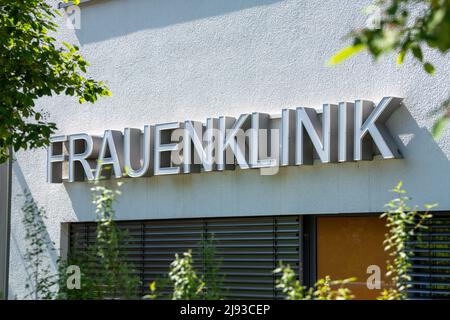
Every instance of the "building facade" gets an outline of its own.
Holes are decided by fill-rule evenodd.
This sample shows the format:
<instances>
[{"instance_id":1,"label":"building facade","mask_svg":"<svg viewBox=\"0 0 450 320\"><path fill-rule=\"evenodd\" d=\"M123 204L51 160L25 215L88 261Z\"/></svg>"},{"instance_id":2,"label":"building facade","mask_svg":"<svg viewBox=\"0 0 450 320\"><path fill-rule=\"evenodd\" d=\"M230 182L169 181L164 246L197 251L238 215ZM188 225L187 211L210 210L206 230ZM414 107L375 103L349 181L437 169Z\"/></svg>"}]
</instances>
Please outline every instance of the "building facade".
<instances>
[{"instance_id":1,"label":"building facade","mask_svg":"<svg viewBox=\"0 0 450 320\"><path fill-rule=\"evenodd\" d=\"M107 83L113 95L99 100L95 105L81 104L67 96L41 99L37 104L48 112L48 119L57 123L59 141L67 141L76 134L89 134L98 153L86 160L97 160L103 142L106 146L103 160L112 158L109 142L104 142L106 129L117 152L117 160L122 172L101 182L114 189L120 180L122 193L115 208L120 225L128 228L135 245L129 249L143 282L143 295L149 283L166 270L175 253L197 247L202 239L214 236L221 257L227 295L232 298L277 298L272 271L281 261L291 264L307 285L326 275L338 278L355 276L359 279L352 287L358 298L374 298L380 291L367 289L366 280L371 275L370 266L385 268L386 255L383 250L384 224L378 217L393 194L388 191L401 179L414 205L437 203L434 221L439 234L427 236L443 245L428 247L426 255L416 255L411 296L423 298L448 296L450 292L448 246L450 242L446 213L450 213L450 128L436 141L429 133L435 119L430 113L448 97L449 58L428 51L424 54L436 67L437 75L429 76L407 56L404 67L397 67L394 57L385 57L376 63L363 53L336 67L329 67L324 64L338 50L348 44L342 38L352 29L366 23L362 10L372 1L345 1L261 0L235 1L218 0L200 1L91 0L82 2L79 13L79 29L69 29L63 21L57 38L79 45L85 58L90 62L89 75ZM26 250L21 210L26 193L47 211L46 227L55 248L49 248L48 259L55 268L60 249L64 253L93 235L95 215L87 172L74 161L72 182L69 176L68 144L56 141L50 156L65 154L61 168L49 163L49 150L41 149L17 153L13 164L10 281L10 298L26 296L27 271L23 259ZM256 122L268 129L279 129L281 133L270 150L278 165L284 156L288 165L275 166L275 171L250 165L249 156L240 161L233 158L234 169L224 168L208 172L202 164L189 172L182 164L155 163L155 145L179 142L153 132L149 157L151 164L150 176L125 177L124 128L144 130L144 126L199 121L206 127L208 119L218 119L229 115L229 130L244 114L249 116L242 128L253 128ZM358 138L356 128L363 132L364 124L382 103L384 97L397 97L395 108L374 119L371 129ZM283 118L294 127L287 141L291 156L283 155ZM349 129L342 124L341 101L352 104ZM178 174L155 174L155 168L179 168ZM87 145L74 143L73 154L82 153ZM359 143L364 150L359 158L353 157ZM253 113L257 113L267 121L252 121ZM303 108L312 108L304 119L299 116ZM367 110L361 105L368 101L375 103ZM361 123L355 122L357 110L361 111ZM292 118L283 114L283 110L291 110ZM244 140L242 151L252 143ZM98 167L92 165L94 179Z\"/></svg>"}]
</instances>

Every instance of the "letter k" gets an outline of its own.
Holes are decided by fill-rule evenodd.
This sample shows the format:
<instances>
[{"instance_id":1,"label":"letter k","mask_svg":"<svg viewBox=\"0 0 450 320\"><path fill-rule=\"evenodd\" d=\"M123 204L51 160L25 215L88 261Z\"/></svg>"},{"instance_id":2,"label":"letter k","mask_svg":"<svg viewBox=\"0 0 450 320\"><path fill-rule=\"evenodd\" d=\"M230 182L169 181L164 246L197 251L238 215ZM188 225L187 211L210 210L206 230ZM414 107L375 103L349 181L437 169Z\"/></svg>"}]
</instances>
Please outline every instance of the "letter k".
<instances>
[{"instance_id":1,"label":"letter k","mask_svg":"<svg viewBox=\"0 0 450 320\"><path fill-rule=\"evenodd\" d=\"M372 143L369 138L369 133L384 159L402 158L402 157L393 138L385 125L386 121L395 110L400 106L403 99L395 97L384 97L375 108L373 103L369 101L357 100L355 104L354 123L354 161L369 160L373 159L373 154Z\"/></svg>"}]
</instances>

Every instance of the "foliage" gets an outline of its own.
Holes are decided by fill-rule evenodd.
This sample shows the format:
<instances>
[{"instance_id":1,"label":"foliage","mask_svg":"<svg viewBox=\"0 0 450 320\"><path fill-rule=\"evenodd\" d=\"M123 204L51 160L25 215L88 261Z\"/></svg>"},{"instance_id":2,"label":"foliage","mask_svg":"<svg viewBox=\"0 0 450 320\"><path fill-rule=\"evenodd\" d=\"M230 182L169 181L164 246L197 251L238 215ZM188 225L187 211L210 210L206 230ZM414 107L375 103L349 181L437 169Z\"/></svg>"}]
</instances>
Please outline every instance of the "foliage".
<instances>
[{"instance_id":1,"label":"foliage","mask_svg":"<svg viewBox=\"0 0 450 320\"><path fill-rule=\"evenodd\" d=\"M150 294L145 295L143 298L145 300L153 300L157 298L158 296L156 289L156 281L154 281L149 284L149 288Z\"/></svg>"},{"instance_id":2,"label":"foliage","mask_svg":"<svg viewBox=\"0 0 450 320\"><path fill-rule=\"evenodd\" d=\"M332 281L328 275L323 279L319 279L316 283L315 287L315 291L313 292L313 296L315 300L350 300L354 298L352 294L350 289L349 289L344 286L356 280L352 278L341 280L336 280ZM337 290L332 288L338 286Z\"/></svg>"},{"instance_id":3,"label":"foliage","mask_svg":"<svg viewBox=\"0 0 450 320\"><path fill-rule=\"evenodd\" d=\"M288 265L281 264L278 268L274 270L274 273L282 275L277 281L276 288L281 289L287 300L350 300L354 298L350 290L344 286L356 280L355 278L351 278L343 280L331 280L329 276L327 276L323 279L319 279L316 283L314 287L308 288L306 286L302 286L293 269ZM339 287L336 289L333 287Z\"/></svg>"},{"instance_id":4,"label":"foliage","mask_svg":"<svg viewBox=\"0 0 450 320\"><path fill-rule=\"evenodd\" d=\"M48 236L46 227L44 221L47 217L43 208L38 207L31 195L25 191L25 201L22 207L23 216L22 221L25 231L26 251L23 258L25 262L27 274L28 273L26 287L30 293L24 298L31 298L36 300L41 299L54 299L55 286L57 282L57 275L52 270L51 266L45 262L49 248L52 243Z\"/></svg>"},{"instance_id":5,"label":"foliage","mask_svg":"<svg viewBox=\"0 0 450 320\"><path fill-rule=\"evenodd\" d=\"M83 259L80 258L80 256L87 257L87 252L70 254L72 255L66 259L61 259L58 265L58 291L56 295L56 300L76 300L95 299L99 299L99 296L95 295L95 282L90 275L88 271L92 266ZM80 267L80 275L81 289L69 289L68 286L69 275L67 274L67 270L69 265L75 265Z\"/></svg>"},{"instance_id":6,"label":"foliage","mask_svg":"<svg viewBox=\"0 0 450 320\"><path fill-rule=\"evenodd\" d=\"M187 252L183 253L182 257L178 254L175 255L175 259L170 266L169 278L173 283L173 291L172 300L198 300L202 298L205 284L201 277L199 277L193 267L192 251L190 250Z\"/></svg>"},{"instance_id":7,"label":"foliage","mask_svg":"<svg viewBox=\"0 0 450 320\"><path fill-rule=\"evenodd\" d=\"M158 281L158 288L169 288L173 289L171 295L167 297L163 294L156 291L156 281L150 283L149 288L150 293L142 298L147 299L166 298L176 300L182 299L185 300L218 300L223 299L222 295L223 291L222 287L224 276L220 275L220 269L221 263L216 255L215 242L214 237L210 239L203 239L199 244L199 249L198 254L202 263L201 272L194 267L193 255L191 250L180 255L176 253L175 260L171 263L169 274Z\"/></svg>"},{"instance_id":8,"label":"foliage","mask_svg":"<svg viewBox=\"0 0 450 320\"><path fill-rule=\"evenodd\" d=\"M390 289L385 289L379 299L384 300L401 300L407 298L408 283L411 279L408 272L411 266L411 257L413 253L407 247L407 243L415 237L418 230L427 228L423 223L433 216L428 212L435 205L425 205L426 212L418 212L417 207L413 208L409 207L407 203L410 199L406 195L406 191L402 189L402 182L399 182L392 192L396 193L397 197L386 204L387 211L380 216L386 219L386 225L388 229L384 242L385 250L389 252L389 256L393 258L387 262L387 271L386 276L392 280L392 285Z\"/></svg>"},{"instance_id":9,"label":"foliage","mask_svg":"<svg viewBox=\"0 0 450 320\"><path fill-rule=\"evenodd\" d=\"M96 242L85 251L81 252L77 252L68 260L68 264L72 264L79 265L82 273L81 290L68 290L65 286L61 287L60 297L67 299L130 299L137 298L139 289L140 281L138 277L133 274L134 270L123 258L124 254L121 250L121 244L125 241L126 235L116 225L114 221L115 215L115 211L113 207L116 197L121 192L110 190L102 186L97 186L92 189L94 194L94 198L93 202L96 207L97 219ZM67 276L63 275L61 277L63 285Z\"/></svg>"},{"instance_id":10,"label":"foliage","mask_svg":"<svg viewBox=\"0 0 450 320\"><path fill-rule=\"evenodd\" d=\"M448 53L450 49L450 0L376 0L371 10L379 15L376 26L357 29L352 31L349 36L353 41L352 45L336 53L328 62L332 65L339 63L365 49L375 60L386 53L397 52L397 64L402 64L406 55L411 54L414 59L423 65L424 70L430 74L435 74L435 67L424 57L423 48L427 47L444 54ZM450 116L450 101L445 101L438 111L441 115L440 119L436 122L432 130L435 137L441 134Z\"/></svg>"},{"instance_id":11,"label":"foliage","mask_svg":"<svg viewBox=\"0 0 450 320\"><path fill-rule=\"evenodd\" d=\"M307 293L306 287L301 285L299 280L298 280L294 270L289 265L285 265L281 264L277 269L273 270L275 274L281 274L281 278L277 279L277 283L276 288L281 289L283 294L285 295L287 300L306 300L306 296L309 295L311 298L311 289L309 289Z\"/></svg>"},{"instance_id":12,"label":"foliage","mask_svg":"<svg viewBox=\"0 0 450 320\"><path fill-rule=\"evenodd\" d=\"M44 0L24 0L20 1L0 0L0 90L1 94L0 99L0 164L8 159L8 146L12 146L14 150L41 147L47 145L49 137L56 129L56 124L45 120L46 114L41 110L36 110L35 100L41 97L62 94L78 97L80 104L86 101L94 103L99 96L111 95L104 84L84 75L89 64L82 57L77 46L73 46L64 42L60 44L51 34L57 32L58 26L54 19L61 14Z\"/></svg>"},{"instance_id":13,"label":"foliage","mask_svg":"<svg viewBox=\"0 0 450 320\"><path fill-rule=\"evenodd\" d=\"M216 252L215 243L214 239L208 239L202 241L200 245L201 249L201 253L200 254L203 260L204 269L204 273L202 279L204 283L203 298L205 300L218 300L222 299L222 291L224 277L219 274L220 270L221 262L216 256Z\"/></svg>"}]
</instances>

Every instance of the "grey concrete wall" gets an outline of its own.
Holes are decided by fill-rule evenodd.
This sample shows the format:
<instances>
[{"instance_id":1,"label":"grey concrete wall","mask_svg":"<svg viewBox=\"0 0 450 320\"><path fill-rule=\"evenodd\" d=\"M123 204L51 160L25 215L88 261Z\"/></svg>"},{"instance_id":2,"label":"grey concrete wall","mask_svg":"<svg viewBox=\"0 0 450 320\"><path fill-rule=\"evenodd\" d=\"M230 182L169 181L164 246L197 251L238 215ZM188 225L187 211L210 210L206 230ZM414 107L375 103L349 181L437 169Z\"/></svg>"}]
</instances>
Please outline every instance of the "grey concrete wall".
<instances>
[{"instance_id":1,"label":"grey concrete wall","mask_svg":"<svg viewBox=\"0 0 450 320\"><path fill-rule=\"evenodd\" d=\"M276 176L261 176L257 170L222 172L125 180L117 209L119 219L137 219L250 215L379 212L392 196L388 191L400 178L416 204L439 203L439 210L450 210L450 129L437 142L432 139L430 131L434 119L427 114L448 96L449 88L450 58L427 52L425 57L436 65L437 73L434 77L428 75L408 57L401 69L396 66L394 57L386 57L376 64L366 55L360 55L335 68L326 67L324 62L339 49L348 44L342 38L351 28L365 24L362 9L372 1L334 0L327 1L287 0L253 0L241 1L219 0L166 1L162 0L113 0L94 1L82 7L81 30L62 29L58 37L79 44L85 57L93 65L89 70L93 78L106 80L113 93L113 97L102 99L94 105L79 105L74 99L62 97L40 100L39 105L48 110L50 119L58 124L59 133L69 134L79 132L100 133L104 130L189 119L202 121L208 116L233 115L255 111L278 114L282 108L304 106L320 108L323 103L334 103L362 98L377 101L388 95L404 97L405 107L394 113L387 123L405 158L400 160L376 160L367 162L283 168ZM46 153L44 149L19 153L14 168L13 195L14 199L11 265L13 291L20 297L23 293L25 275L21 258L24 249L20 229L22 189L27 188L39 204L47 209L49 237L58 245L61 223L69 221L89 221L95 218L88 183L46 184Z\"/></svg>"}]
</instances>

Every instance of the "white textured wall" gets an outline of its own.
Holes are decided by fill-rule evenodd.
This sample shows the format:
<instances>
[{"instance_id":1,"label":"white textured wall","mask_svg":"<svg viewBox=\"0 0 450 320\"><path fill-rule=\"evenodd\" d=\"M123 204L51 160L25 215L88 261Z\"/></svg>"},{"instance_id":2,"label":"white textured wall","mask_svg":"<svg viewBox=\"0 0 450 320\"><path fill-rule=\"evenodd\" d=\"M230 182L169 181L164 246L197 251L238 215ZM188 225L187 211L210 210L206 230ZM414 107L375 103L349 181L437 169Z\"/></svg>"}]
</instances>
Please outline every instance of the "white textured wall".
<instances>
[{"instance_id":1,"label":"white textured wall","mask_svg":"<svg viewBox=\"0 0 450 320\"><path fill-rule=\"evenodd\" d=\"M73 99L62 97L41 100L40 105L49 111L51 119L59 125L59 133L69 134L79 132L100 133L105 129L114 129L187 119L202 120L209 116L228 115L237 116L241 113L254 111L279 113L282 108L303 106L318 107L327 102L334 103L362 98L377 101L388 95L404 97L406 108L397 111L388 122L388 126L395 137L405 158L401 160L352 163L283 168L276 176L260 176L257 170L237 171L127 180L122 188L123 194L117 206L119 219L130 219L241 215L379 212L391 195L388 190L401 178L414 201L418 204L438 202L441 210L450 210L450 133L448 129L439 141L434 141L429 133L433 120L427 114L446 98L449 88L450 59L427 53L426 57L436 65L437 75L430 77L408 58L404 66L398 68L393 57L383 59L377 65L367 56L361 55L336 68L325 67L325 61L335 52L347 44L342 38L351 28L364 24L362 9L371 1L337 0L327 1L295 0L112 0L93 2L82 9L81 31L62 30L61 38L80 44L85 57L92 65L90 72L95 78L107 80L114 97L102 99L94 105L80 105ZM14 196L27 187L38 203L47 209L49 235L58 246L61 221L94 220L88 183L46 184L46 150L18 153L14 171ZM25 276L20 253L24 250L20 230L20 206L23 200L18 196L14 199L11 267L12 295L22 296Z\"/></svg>"}]
</instances>

